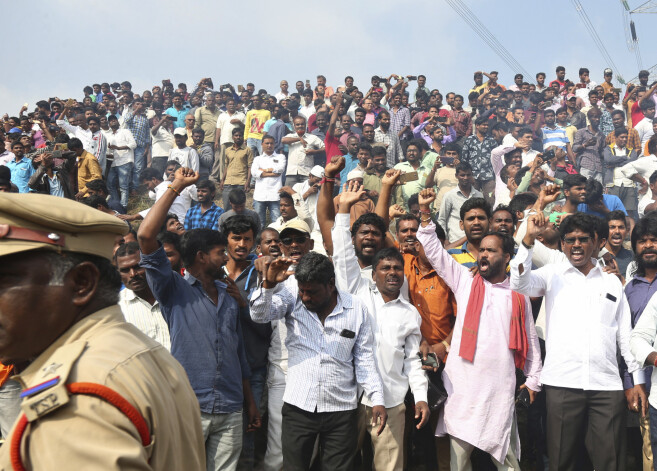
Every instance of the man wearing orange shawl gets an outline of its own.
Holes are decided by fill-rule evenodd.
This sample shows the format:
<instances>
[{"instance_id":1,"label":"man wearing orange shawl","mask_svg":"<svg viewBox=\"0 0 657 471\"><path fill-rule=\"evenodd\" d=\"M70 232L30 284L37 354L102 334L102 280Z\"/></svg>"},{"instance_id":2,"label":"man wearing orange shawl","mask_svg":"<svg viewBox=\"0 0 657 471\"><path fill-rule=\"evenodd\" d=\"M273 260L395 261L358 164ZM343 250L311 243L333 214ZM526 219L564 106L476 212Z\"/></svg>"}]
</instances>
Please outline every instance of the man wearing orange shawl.
<instances>
[{"instance_id":1,"label":"man wearing orange shawl","mask_svg":"<svg viewBox=\"0 0 657 471\"><path fill-rule=\"evenodd\" d=\"M436 430L437 437L448 434L450 438L450 462L452 471L471 469L470 456L475 446L490 454L498 470L520 470L520 447L514 412L515 406L516 367L521 368L528 377L522 388L528 388L531 401L541 388L539 381L541 367L540 352L529 299L512 291L506 273L506 267L513 255L514 243L508 235L497 233L490 234L482 239L478 260L478 274L474 276L469 269L457 263L441 245L435 232L435 226L430 217L429 208L435 197L434 189L425 189L419 195L421 226L417 233L417 237L433 267L454 293L458 307L450 351L443 374L443 380L448 396Z\"/></svg>"}]
</instances>

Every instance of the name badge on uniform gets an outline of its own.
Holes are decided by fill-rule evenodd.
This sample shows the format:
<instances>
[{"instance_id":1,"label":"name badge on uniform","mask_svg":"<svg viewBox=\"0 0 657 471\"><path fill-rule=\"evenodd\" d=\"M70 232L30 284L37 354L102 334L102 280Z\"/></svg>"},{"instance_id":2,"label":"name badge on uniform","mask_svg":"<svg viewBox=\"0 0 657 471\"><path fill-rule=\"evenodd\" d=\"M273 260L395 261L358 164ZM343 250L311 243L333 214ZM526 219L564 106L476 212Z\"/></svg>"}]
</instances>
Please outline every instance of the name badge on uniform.
<instances>
[{"instance_id":1,"label":"name badge on uniform","mask_svg":"<svg viewBox=\"0 0 657 471\"><path fill-rule=\"evenodd\" d=\"M611 294L609 293L607 293L606 296L606 298L612 301L612 302L616 302L617 300L617 298Z\"/></svg>"}]
</instances>

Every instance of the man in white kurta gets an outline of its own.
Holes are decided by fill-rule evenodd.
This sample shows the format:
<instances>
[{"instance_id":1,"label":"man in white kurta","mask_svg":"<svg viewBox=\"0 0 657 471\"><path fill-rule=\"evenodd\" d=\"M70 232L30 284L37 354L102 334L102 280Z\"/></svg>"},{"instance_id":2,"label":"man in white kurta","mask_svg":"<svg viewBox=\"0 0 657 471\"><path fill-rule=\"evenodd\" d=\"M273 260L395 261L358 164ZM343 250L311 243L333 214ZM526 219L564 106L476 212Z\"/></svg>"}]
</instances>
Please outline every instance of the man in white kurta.
<instances>
[{"instance_id":1,"label":"man in white kurta","mask_svg":"<svg viewBox=\"0 0 657 471\"><path fill-rule=\"evenodd\" d=\"M507 277L502 283L492 284L484 278L485 294L479 325L474 362L459 357L465 315L473 283L473 276L469 269L456 262L442 246L436 234L433 221L425 226L424 221L417 233L417 237L436 272L454 292L458 308L450 350L442 376L448 396L444 409L444 415L439 420L436 432L437 437L448 434L452 437L451 451L454 456L455 447L471 451L474 446L488 453L494 458L497 469L510 470L519 470L520 444L515 425L515 388L516 384L514 350L509 349L510 325L512 310L512 294ZM539 379L541 368L540 351L529 299L523 296L528 349L524 369L527 378L525 386L536 393L541 389ZM452 469L469 469L469 460L457 464L453 455L451 459Z\"/></svg>"}]
</instances>

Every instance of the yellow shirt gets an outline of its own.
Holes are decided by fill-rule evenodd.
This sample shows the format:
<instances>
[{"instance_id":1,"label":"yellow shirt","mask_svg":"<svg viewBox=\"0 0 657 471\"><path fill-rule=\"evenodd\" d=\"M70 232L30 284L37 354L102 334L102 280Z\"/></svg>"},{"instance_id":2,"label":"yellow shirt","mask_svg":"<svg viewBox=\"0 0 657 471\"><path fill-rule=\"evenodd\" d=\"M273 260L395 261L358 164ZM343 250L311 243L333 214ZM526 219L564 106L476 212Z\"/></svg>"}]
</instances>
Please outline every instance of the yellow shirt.
<instances>
[{"instance_id":1,"label":"yellow shirt","mask_svg":"<svg viewBox=\"0 0 657 471\"><path fill-rule=\"evenodd\" d=\"M83 193L83 197L87 195L87 191L86 184L91 181L98 179L102 179L102 171L98 161L95 156L85 151L83 152L77 161L78 167L78 191Z\"/></svg>"},{"instance_id":2,"label":"yellow shirt","mask_svg":"<svg viewBox=\"0 0 657 471\"><path fill-rule=\"evenodd\" d=\"M270 111L263 109L257 110L253 109L247 112L245 120L245 127L244 136L245 140L251 138L261 140L263 136L263 129L264 125L271 117Z\"/></svg>"}]
</instances>

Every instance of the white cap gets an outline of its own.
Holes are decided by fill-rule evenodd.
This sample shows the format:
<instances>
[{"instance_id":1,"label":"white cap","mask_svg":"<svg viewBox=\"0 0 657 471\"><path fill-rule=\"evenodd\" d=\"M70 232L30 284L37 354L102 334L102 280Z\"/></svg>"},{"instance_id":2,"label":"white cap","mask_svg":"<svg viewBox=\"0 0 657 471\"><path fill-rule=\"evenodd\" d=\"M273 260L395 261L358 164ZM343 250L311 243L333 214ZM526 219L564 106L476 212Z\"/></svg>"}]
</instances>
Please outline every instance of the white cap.
<instances>
[{"instance_id":1,"label":"white cap","mask_svg":"<svg viewBox=\"0 0 657 471\"><path fill-rule=\"evenodd\" d=\"M179 127L175 129L173 133L175 135L187 136L186 128L182 127Z\"/></svg>"},{"instance_id":2,"label":"white cap","mask_svg":"<svg viewBox=\"0 0 657 471\"><path fill-rule=\"evenodd\" d=\"M324 167L323 169L320 165L316 165L311 169L310 174L312 175L319 178L323 178L324 176Z\"/></svg>"},{"instance_id":3,"label":"white cap","mask_svg":"<svg viewBox=\"0 0 657 471\"><path fill-rule=\"evenodd\" d=\"M348 173L347 177L347 181L349 181L355 179L363 179L364 177L364 172L357 168Z\"/></svg>"}]
</instances>

